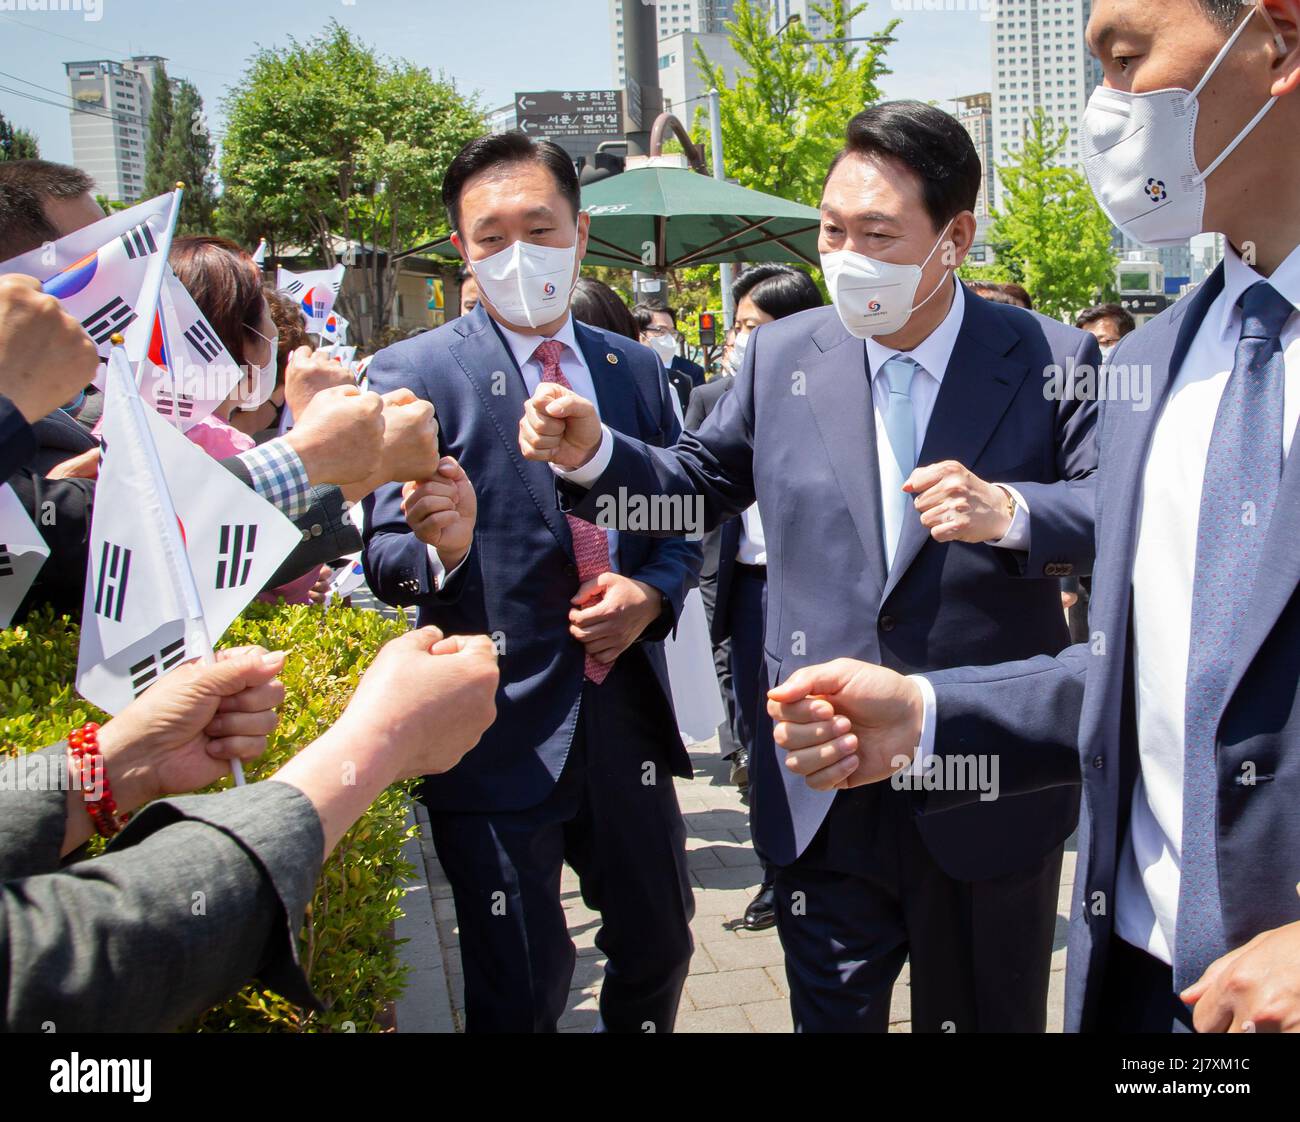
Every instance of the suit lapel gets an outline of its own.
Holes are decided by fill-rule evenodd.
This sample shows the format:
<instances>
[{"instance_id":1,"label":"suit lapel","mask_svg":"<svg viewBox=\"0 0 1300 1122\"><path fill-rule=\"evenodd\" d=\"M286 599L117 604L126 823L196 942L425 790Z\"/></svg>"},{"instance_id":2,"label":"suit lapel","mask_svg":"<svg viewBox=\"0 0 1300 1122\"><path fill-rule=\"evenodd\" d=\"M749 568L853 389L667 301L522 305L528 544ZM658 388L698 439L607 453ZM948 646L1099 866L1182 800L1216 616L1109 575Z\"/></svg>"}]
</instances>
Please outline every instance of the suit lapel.
<instances>
[{"instance_id":1,"label":"suit lapel","mask_svg":"<svg viewBox=\"0 0 1300 1122\"><path fill-rule=\"evenodd\" d=\"M572 553L572 539L568 525L555 499L555 476L549 465L524 459L518 447L518 427L527 397L523 378L509 350L481 304L468 316L464 317L453 326L463 338L450 346L451 352L473 385L503 444L510 460L551 531L565 552Z\"/></svg>"},{"instance_id":2,"label":"suit lapel","mask_svg":"<svg viewBox=\"0 0 1300 1122\"><path fill-rule=\"evenodd\" d=\"M595 387L601 421L613 431L635 436L640 431L636 414L636 395L639 391L636 376L628 354L615 336L601 334L574 320L575 334Z\"/></svg>"},{"instance_id":3,"label":"suit lapel","mask_svg":"<svg viewBox=\"0 0 1300 1122\"><path fill-rule=\"evenodd\" d=\"M1007 357L1019 337L981 301L968 293L961 327L932 412L918 460L918 467L951 458L970 468L979 457L1028 373L1028 366L1018 359ZM909 510L901 529L898 547L881 600L889 596L931 537L914 510Z\"/></svg>"},{"instance_id":4,"label":"suit lapel","mask_svg":"<svg viewBox=\"0 0 1300 1122\"><path fill-rule=\"evenodd\" d=\"M864 343L848 334L837 316L814 333L813 338L817 351L804 363L809 404L840 489L870 564L864 568L875 583L868 591L870 602L877 602L885 568L874 410Z\"/></svg>"}]
</instances>

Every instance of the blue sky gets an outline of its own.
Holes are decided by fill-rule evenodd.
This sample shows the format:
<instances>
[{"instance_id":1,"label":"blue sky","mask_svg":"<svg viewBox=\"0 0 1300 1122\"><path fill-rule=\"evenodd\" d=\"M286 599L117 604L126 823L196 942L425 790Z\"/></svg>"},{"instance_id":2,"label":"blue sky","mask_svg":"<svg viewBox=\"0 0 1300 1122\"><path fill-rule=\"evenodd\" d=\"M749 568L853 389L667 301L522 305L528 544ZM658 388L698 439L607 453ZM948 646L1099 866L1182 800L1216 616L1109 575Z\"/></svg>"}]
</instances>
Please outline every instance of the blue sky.
<instances>
[{"instance_id":1,"label":"blue sky","mask_svg":"<svg viewBox=\"0 0 1300 1122\"><path fill-rule=\"evenodd\" d=\"M609 0L346 0L98 0L100 19L88 20L85 12L0 11L0 109L10 121L37 133L44 157L64 161L72 159L64 61L154 53L169 58L169 73L198 85L214 132L221 132L220 101L256 48L313 36L332 18L351 28L382 53L406 58L455 80L462 89L479 91L489 109L509 101L516 89L607 88L613 84L608 25ZM908 0L874 0L854 28L855 35L875 32L895 13L904 19L889 58L895 72L884 83L886 96L941 100L990 88L990 25L975 12L910 12ZM13 8L25 9L25 0L13 0Z\"/></svg>"}]
</instances>

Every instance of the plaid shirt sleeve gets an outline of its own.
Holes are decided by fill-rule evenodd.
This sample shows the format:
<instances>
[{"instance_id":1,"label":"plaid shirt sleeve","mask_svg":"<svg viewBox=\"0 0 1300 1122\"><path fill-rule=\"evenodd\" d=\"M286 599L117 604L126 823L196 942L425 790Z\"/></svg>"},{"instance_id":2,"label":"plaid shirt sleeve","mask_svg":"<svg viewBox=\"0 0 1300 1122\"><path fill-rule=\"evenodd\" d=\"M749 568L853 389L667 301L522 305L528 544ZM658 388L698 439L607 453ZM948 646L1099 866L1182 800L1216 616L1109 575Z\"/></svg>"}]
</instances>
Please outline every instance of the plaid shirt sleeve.
<instances>
[{"instance_id":1,"label":"plaid shirt sleeve","mask_svg":"<svg viewBox=\"0 0 1300 1122\"><path fill-rule=\"evenodd\" d=\"M274 505L289 519L297 519L307 512L311 503L311 487L306 470L296 451L284 439L277 438L241 454L239 458L249 471L254 488L259 495Z\"/></svg>"}]
</instances>

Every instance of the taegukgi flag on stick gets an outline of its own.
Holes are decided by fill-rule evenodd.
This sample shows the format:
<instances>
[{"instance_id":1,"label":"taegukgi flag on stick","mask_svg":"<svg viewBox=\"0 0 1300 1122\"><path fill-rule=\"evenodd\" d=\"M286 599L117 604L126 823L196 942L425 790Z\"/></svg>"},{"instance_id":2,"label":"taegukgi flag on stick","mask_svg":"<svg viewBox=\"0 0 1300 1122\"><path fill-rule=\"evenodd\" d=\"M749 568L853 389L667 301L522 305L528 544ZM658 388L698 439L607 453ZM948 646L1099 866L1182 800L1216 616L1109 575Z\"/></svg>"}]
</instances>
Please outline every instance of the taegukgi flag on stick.
<instances>
[{"instance_id":1,"label":"taegukgi flag on stick","mask_svg":"<svg viewBox=\"0 0 1300 1122\"><path fill-rule=\"evenodd\" d=\"M309 332L323 335L346 271L345 266L341 263L329 270L319 270L297 274L282 267L278 269L276 287L296 300L299 304L306 319L306 328Z\"/></svg>"},{"instance_id":2,"label":"taegukgi flag on stick","mask_svg":"<svg viewBox=\"0 0 1300 1122\"><path fill-rule=\"evenodd\" d=\"M119 711L160 676L187 659L209 657L212 645L291 553L300 536L297 527L143 403L137 391L122 348L111 351L105 398L103 434L105 447L93 516L77 684L84 697L110 712Z\"/></svg>"},{"instance_id":3,"label":"taegukgi flag on stick","mask_svg":"<svg viewBox=\"0 0 1300 1122\"><path fill-rule=\"evenodd\" d=\"M163 278L153 335L141 369L140 392L149 405L183 432L207 417L238 388L245 373L228 351L178 278L169 267Z\"/></svg>"},{"instance_id":4,"label":"taegukgi flag on stick","mask_svg":"<svg viewBox=\"0 0 1300 1122\"><path fill-rule=\"evenodd\" d=\"M16 611L36 578L50 551L42 535L11 486L4 484L0 489L0 628L8 627Z\"/></svg>"},{"instance_id":5,"label":"taegukgi flag on stick","mask_svg":"<svg viewBox=\"0 0 1300 1122\"><path fill-rule=\"evenodd\" d=\"M259 243L252 255L252 259L259 269L264 271L266 254L267 254L267 240L263 237L259 239Z\"/></svg>"},{"instance_id":6,"label":"taegukgi flag on stick","mask_svg":"<svg viewBox=\"0 0 1300 1122\"><path fill-rule=\"evenodd\" d=\"M78 319L96 344L102 363L94 384L103 389L104 366L113 334L123 334L128 360L139 364L149 348L161 279L168 270L167 255L181 195L180 189L122 211L0 265L0 273L22 273L41 279L44 291L58 298L67 313Z\"/></svg>"}]
</instances>

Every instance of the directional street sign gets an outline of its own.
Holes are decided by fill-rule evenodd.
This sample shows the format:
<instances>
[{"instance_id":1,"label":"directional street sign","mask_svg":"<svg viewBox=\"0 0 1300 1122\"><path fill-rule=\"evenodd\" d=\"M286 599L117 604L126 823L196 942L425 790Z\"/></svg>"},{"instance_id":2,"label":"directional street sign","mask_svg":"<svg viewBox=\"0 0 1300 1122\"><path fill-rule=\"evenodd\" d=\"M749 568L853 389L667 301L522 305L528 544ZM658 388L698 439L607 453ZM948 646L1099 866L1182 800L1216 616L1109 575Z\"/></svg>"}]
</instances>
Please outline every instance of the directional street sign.
<instances>
[{"instance_id":1,"label":"directional street sign","mask_svg":"<svg viewBox=\"0 0 1300 1122\"><path fill-rule=\"evenodd\" d=\"M555 139L592 137L605 138L622 136L623 95L621 90L583 90L579 91L555 91L516 93L517 126L528 135Z\"/></svg>"}]
</instances>

